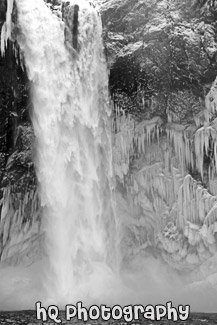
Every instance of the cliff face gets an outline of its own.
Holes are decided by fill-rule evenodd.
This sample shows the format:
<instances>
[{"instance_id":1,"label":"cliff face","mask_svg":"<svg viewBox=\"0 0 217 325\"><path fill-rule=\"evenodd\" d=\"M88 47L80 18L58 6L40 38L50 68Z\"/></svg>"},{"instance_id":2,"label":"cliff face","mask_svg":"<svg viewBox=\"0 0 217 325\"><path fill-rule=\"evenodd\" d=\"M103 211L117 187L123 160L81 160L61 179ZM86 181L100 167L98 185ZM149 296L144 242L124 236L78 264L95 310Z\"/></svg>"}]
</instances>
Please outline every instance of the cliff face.
<instances>
[{"instance_id":1,"label":"cliff face","mask_svg":"<svg viewBox=\"0 0 217 325\"><path fill-rule=\"evenodd\" d=\"M19 264L20 262L31 263L32 257L27 256L35 255L34 248L38 234L37 226L32 228L32 223L39 224L32 221L34 211L39 211L39 206L36 191L36 179L33 161L34 139L34 134L30 118L31 111L30 86L17 44L8 40L5 52L0 58L0 113L1 117L0 122L0 191L1 207L0 230L0 259L10 264ZM0 8L0 30L6 19L7 5L7 1L1 1ZM12 18L12 23L16 23L16 7L14 7ZM35 213L34 221L39 219L38 213ZM27 244L33 242L33 246Z\"/></svg>"},{"instance_id":2,"label":"cliff face","mask_svg":"<svg viewBox=\"0 0 217 325\"><path fill-rule=\"evenodd\" d=\"M188 1L118 1L100 1L104 26L104 35L107 57L110 64L110 88L115 101L140 119L155 115L159 115L166 120L168 110L176 114L180 122L191 121L194 114L201 109L204 97L216 76L217 65L216 60L217 47L216 38L216 14L215 3L210 1L202 2Z\"/></svg>"},{"instance_id":3,"label":"cliff face","mask_svg":"<svg viewBox=\"0 0 217 325\"><path fill-rule=\"evenodd\" d=\"M127 221L122 223L127 235L123 241L123 251L127 262L140 253L157 254L173 267L187 271L204 269L206 274L215 273L217 244L216 227L216 162L214 157L216 148L216 85L209 90L217 75L216 10L217 3L213 1L112 1L97 1L101 9L104 27L105 50L110 68L110 89L116 113L114 127L116 134L114 138L114 165L121 194L119 198L119 213L127 216Z\"/></svg>"}]
</instances>

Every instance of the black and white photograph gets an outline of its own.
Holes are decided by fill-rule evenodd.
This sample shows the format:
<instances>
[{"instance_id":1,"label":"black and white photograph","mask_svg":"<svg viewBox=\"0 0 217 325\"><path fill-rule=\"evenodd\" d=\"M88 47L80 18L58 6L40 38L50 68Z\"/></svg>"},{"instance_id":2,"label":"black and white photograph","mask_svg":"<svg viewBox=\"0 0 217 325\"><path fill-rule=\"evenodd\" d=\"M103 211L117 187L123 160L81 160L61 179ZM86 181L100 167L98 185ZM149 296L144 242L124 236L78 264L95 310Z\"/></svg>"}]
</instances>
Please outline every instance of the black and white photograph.
<instances>
[{"instance_id":1,"label":"black and white photograph","mask_svg":"<svg viewBox=\"0 0 217 325\"><path fill-rule=\"evenodd\" d=\"M187 325L217 325L217 0L0 0L0 325L66 324L77 325L168 325L173 323Z\"/></svg>"}]
</instances>

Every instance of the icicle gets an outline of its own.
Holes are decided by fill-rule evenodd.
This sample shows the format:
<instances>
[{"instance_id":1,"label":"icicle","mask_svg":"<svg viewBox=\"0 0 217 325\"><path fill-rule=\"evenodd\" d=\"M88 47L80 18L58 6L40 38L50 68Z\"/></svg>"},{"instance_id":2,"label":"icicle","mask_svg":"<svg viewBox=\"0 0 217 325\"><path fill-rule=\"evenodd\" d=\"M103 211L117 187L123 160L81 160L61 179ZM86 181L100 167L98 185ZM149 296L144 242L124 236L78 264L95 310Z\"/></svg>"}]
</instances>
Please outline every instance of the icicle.
<instances>
[{"instance_id":1,"label":"icicle","mask_svg":"<svg viewBox=\"0 0 217 325\"><path fill-rule=\"evenodd\" d=\"M158 124L156 128L156 134L158 143L159 145L160 137L160 128Z\"/></svg>"},{"instance_id":2,"label":"icicle","mask_svg":"<svg viewBox=\"0 0 217 325\"><path fill-rule=\"evenodd\" d=\"M186 170L190 167L193 169L194 167L194 161L192 152L191 147L191 143L189 138L187 135L187 131L186 126L175 124L170 124L167 129L166 129L168 142L172 143L179 165L180 170L181 170L183 175L184 175ZM189 131L191 132L194 130L190 129Z\"/></svg>"},{"instance_id":3,"label":"icicle","mask_svg":"<svg viewBox=\"0 0 217 325\"><path fill-rule=\"evenodd\" d=\"M37 196L34 196L34 190L28 192L23 196L15 191L14 186L9 187L4 189L2 206L0 228L0 232L2 240L0 247L3 251L0 251L1 256L1 260L8 260L21 253L20 248L26 246L31 250L31 245L29 241L31 239L35 236L37 236L38 230L37 232L38 226L36 226L40 221L38 217L37 220L34 220L38 214L39 208L39 204L35 205L34 198L37 199ZM31 221L26 226L26 222L22 222L26 217L27 209L30 216ZM19 206L17 208L14 202L19 202ZM28 209L25 208L28 206Z\"/></svg>"},{"instance_id":4,"label":"icicle","mask_svg":"<svg viewBox=\"0 0 217 325\"><path fill-rule=\"evenodd\" d=\"M203 127L198 130L197 131L195 135L195 148L196 160L196 164L197 168L200 173L202 178L203 178L203 165L204 153L203 132L204 128Z\"/></svg>"},{"instance_id":5,"label":"icicle","mask_svg":"<svg viewBox=\"0 0 217 325\"><path fill-rule=\"evenodd\" d=\"M209 226L213 224L217 221L217 202L211 209L207 215L204 221L204 225L205 223L208 227Z\"/></svg>"},{"instance_id":6,"label":"icicle","mask_svg":"<svg viewBox=\"0 0 217 325\"><path fill-rule=\"evenodd\" d=\"M10 38L11 40L12 26L12 14L14 2L14 0L7 0L7 6L6 21L3 25L2 27L1 34L1 55L3 56L5 55L5 51L7 47L7 43Z\"/></svg>"},{"instance_id":7,"label":"icicle","mask_svg":"<svg viewBox=\"0 0 217 325\"><path fill-rule=\"evenodd\" d=\"M1 34L1 56L4 56L5 55L6 41L6 23L4 23L2 27Z\"/></svg>"},{"instance_id":8,"label":"icicle","mask_svg":"<svg viewBox=\"0 0 217 325\"><path fill-rule=\"evenodd\" d=\"M210 90L205 99L205 106L206 108L204 114L206 123L207 121L208 123L217 112L217 104L216 106L217 100L217 78L216 78Z\"/></svg>"}]
</instances>

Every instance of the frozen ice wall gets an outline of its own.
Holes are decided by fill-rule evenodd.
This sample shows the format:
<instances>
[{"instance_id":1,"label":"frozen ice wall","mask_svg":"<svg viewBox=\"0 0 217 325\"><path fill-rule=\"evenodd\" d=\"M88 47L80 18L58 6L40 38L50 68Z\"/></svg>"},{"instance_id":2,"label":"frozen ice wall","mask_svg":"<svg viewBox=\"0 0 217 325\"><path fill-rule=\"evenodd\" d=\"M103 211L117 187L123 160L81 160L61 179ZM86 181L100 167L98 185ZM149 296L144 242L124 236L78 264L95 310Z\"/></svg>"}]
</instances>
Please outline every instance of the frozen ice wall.
<instances>
[{"instance_id":1,"label":"frozen ice wall","mask_svg":"<svg viewBox=\"0 0 217 325\"><path fill-rule=\"evenodd\" d=\"M122 250L124 263L130 265L133 260L144 254L155 255L161 258L174 269L183 270L189 274L195 273L191 280L205 279L207 275L215 273L217 257L216 253L217 245L217 214L216 181L216 152L215 83L206 99L206 108L199 114L204 114L204 124L200 124L199 117L195 116L195 124L180 125L168 115L168 123L164 125L159 116L137 124L131 115L125 116L124 112L118 112L115 119L114 128L116 132L114 139L114 161L115 171L120 187L122 206L128 204L128 216L122 220L124 228ZM204 157L209 157L205 163ZM212 96L212 100L208 100Z\"/></svg>"}]
</instances>

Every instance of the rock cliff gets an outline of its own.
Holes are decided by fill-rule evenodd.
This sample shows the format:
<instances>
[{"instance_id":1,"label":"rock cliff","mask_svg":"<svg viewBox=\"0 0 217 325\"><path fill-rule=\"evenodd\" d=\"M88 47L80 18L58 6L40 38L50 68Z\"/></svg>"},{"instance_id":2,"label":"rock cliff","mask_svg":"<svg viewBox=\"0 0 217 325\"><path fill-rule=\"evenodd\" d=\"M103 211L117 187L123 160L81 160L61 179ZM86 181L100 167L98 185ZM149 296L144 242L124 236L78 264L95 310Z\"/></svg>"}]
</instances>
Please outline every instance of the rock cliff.
<instances>
[{"instance_id":1,"label":"rock cliff","mask_svg":"<svg viewBox=\"0 0 217 325\"><path fill-rule=\"evenodd\" d=\"M1 208L0 231L0 254L1 260L8 263L17 264L24 261L28 263L28 255L32 255L31 249L35 244L38 235L38 230L30 231L32 223L33 211L39 210L39 206L36 191L36 179L33 161L34 141L34 134L30 118L31 111L30 86L25 69L22 63L21 55L17 44L8 39L4 53L0 57L0 113L1 117L0 122L0 190ZM6 19L7 5L7 1L1 1L0 8L0 29L1 31ZM16 6L14 6L12 17L12 24L16 25ZM28 241L33 241L34 245L28 249ZM1 49L4 49L3 36L1 38ZM38 213L34 216L38 219Z\"/></svg>"},{"instance_id":2,"label":"rock cliff","mask_svg":"<svg viewBox=\"0 0 217 325\"><path fill-rule=\"evenodd\" d=\"M118 206L128 205L128 209L118 213L127 215L125 226L126 237L123 242L123 249L126 260L132 259L141 252L156 254L164 259L172 267L190 272L194 270L199 274L202 267L206 274L212 273L216 267L216 224L216 173L215 169L216 127L216 83L211 87L216 77L217 67L216 55L217 51L216 34L216 1L114 1L97 1L101 9L104 27L105 50L110 69L110 90L114 105L115 117L114 129L116 133L114 143L114 164L118 182L122 193Z\"/></svg>"},{"instance_id":3,"label":"rock cliff","mask_svg":"<svg viewBox=\"0 0 217 325\"><path fill-rule=\"evenodd\" d=\"M118 1L100 1L104 28L104 34L106 53L110 67L110 89L114 100L140 119L158 115L166 121L168 109L176 115L180 122L190 122L194 114L202 108L204 98L216 76L216 60L217 46L216 39L215 4L211 2L185 1Z\"/></svg>"}]
</instances>

